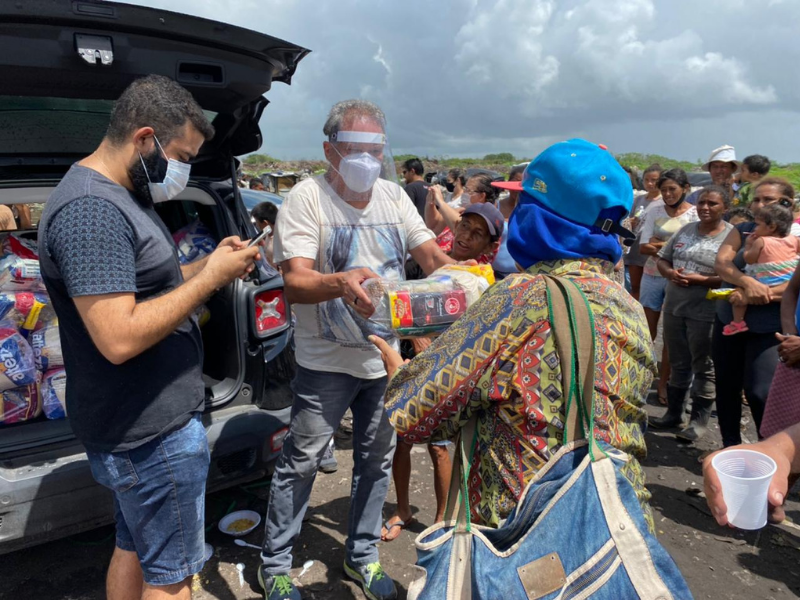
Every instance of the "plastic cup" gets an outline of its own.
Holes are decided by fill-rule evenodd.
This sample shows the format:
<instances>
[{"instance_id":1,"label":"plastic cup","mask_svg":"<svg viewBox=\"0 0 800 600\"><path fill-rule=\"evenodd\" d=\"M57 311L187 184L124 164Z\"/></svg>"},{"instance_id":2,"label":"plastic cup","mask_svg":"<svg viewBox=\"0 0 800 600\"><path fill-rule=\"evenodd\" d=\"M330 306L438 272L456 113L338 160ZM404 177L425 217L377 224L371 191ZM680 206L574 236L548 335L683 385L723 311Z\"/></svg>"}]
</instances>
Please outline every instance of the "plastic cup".
<instances>
[{"instance_id":1,"label":"plastic cup","mask_svg":"<svg viewBox=\"0 0 800 600\"><path fill-rule=\"evenodd\" d=\"M728 522L735 527L746 530L756 530L764 527L767 522L768 500L768 492L771 480L777 468L775 461L765 454L751 450L736 449L721 452L712 459L712 466L716 471L720 481L723 498L727 506Z\"/></svg>"}]
</instances>

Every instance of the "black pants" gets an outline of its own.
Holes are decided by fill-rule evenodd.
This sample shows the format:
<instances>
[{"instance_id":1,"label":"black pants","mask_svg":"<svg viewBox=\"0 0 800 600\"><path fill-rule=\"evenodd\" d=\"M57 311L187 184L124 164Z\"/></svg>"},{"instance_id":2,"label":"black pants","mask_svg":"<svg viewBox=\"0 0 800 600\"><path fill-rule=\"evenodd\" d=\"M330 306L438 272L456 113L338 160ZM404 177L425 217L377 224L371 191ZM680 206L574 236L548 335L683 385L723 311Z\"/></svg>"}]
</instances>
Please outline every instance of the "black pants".
<instances>
[{"instance_id":1,"label":"black pants","mask_svg":"<svg viewBox=\"0 0 800 600\"><path fill-rule=\"evenodd\" d=\"M742 410L741 405L741 394L743 389L758 430L760 426L766 401L778 360L777 346L780 344L773 333L761 333L745 332L730 336L722 336L723 323L716 319L714 326L712 352L716 375L716 404L723 445L727 447L741 443L740 423Z\"/></svg>"}]
</instances>

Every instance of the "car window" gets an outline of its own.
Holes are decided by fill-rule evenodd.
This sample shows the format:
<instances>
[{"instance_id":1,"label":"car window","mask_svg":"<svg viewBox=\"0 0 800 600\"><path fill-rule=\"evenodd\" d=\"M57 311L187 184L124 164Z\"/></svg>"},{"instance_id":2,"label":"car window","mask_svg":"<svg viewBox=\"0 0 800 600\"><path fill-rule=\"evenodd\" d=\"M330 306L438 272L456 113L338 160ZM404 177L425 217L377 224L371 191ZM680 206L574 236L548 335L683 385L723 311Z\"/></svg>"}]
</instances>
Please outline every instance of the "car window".
<instances>
[{"instance_id":1,"label":"car window","mask_svg":"<svg viewBox=\"0 0 800 600\"><path fill-rule=\"evenodd\" d=\"M94 151L102 139L107 129L114 102L109 100L81 99L72 98L8 96L0 95L0 154L65 155L87 155ZM210 111L204 111L211 122L217 114ZM53 147L57 140L57 148Z\"/></svg>"}]
</instances>

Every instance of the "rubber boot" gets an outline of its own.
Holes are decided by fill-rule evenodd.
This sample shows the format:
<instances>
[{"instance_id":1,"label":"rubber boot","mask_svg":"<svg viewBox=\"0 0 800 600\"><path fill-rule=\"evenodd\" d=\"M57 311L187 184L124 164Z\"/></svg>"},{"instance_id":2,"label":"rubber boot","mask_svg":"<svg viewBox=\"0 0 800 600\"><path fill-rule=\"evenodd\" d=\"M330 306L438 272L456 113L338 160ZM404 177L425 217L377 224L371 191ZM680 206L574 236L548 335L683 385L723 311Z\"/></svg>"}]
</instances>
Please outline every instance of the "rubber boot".
<instances>
[{"instance_id":1,"label":"rubber boot","mask_svg":"<svg viewBox=\"0 0 800 600\"><path fill-rule=\"evenodd\" d=\"M690 424L676 435L676 438L681 441L690 443L695 442L701 438L706 434L709 420L714 399L693 398Z\"/></svg>"},{"instance_id":2,"label":"rubber boot","mask_svg":"<svg viewBox=\"0 0 800 600\"><path fill-rule=\"evenodd\" d=\"M667 388L667 409L664 415L654 418L648 418L648 425L657 429L663 429L679 427L683 427L683 408L687 391L686 389L680 389L669 386Z\"/></svg>"}]
</instances>

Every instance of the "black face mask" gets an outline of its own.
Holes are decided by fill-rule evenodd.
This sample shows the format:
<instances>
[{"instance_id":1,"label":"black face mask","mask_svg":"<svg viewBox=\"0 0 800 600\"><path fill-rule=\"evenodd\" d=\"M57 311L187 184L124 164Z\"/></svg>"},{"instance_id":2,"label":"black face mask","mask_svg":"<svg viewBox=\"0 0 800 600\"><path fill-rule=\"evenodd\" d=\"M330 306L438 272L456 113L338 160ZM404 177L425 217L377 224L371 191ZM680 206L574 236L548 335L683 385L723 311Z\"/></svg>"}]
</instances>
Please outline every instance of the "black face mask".
<instances>
[{"instance_id":1,"label":"black face mask","mask_svg":"<svg viewBox=\"0 0 800 600\"><path fill-rule=\"evenodd\" d=\"M132 166L128 168L128 173L133 186L133 194L143 206L152 206L153 204L148 184L163 182L166 175L168 165L168 161L164 158L156 147L150 155L142 155L141 158L137 155Z\"/></svg>"},{"instance_id":2,"label":"black face mask","mask_svg":"<svg viewBox=\"0 0 800 600\"><path fill-rule=\"evenodd\" d=\"M687 194L684 192L677 202L675 204L671 205L665 205L671 208L675 209L677 208L686 200Z\"/></svg>"},{"instance_id":3,"label":"black face mask","mask_svg":"<svg viewBox=\"0 0 800 600\"><path fill-rule=\"evenodd\" d=\"M447 182L446 181L445 186L446 190L451 193L454 192L455 185L453 184L455 183Z\"/></svg>"}]
</instances>

